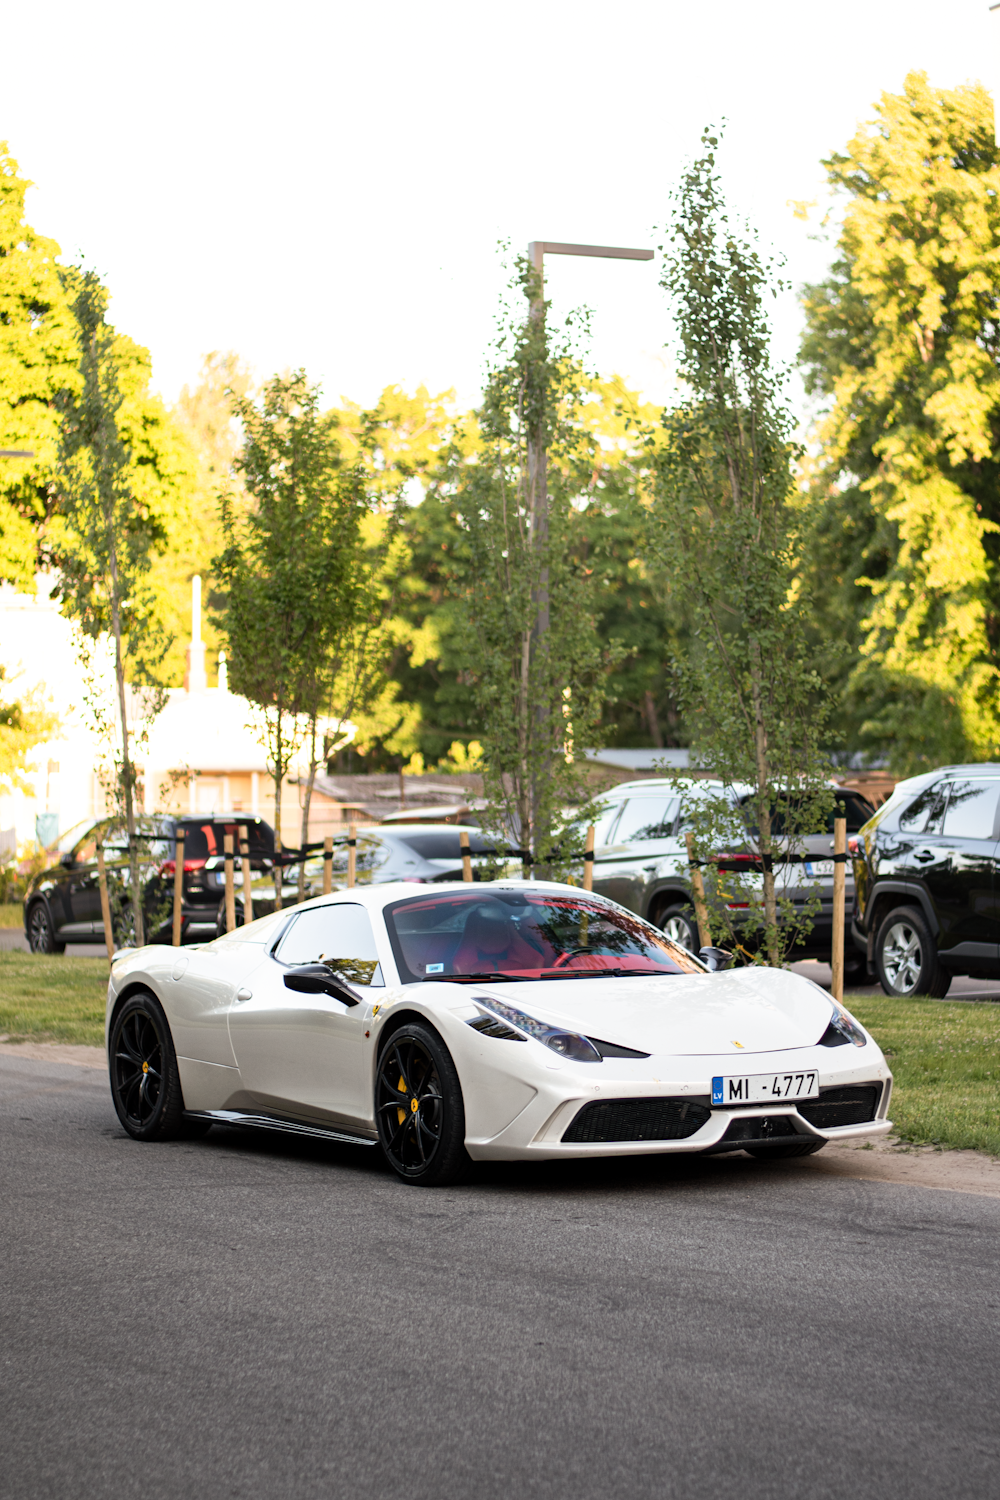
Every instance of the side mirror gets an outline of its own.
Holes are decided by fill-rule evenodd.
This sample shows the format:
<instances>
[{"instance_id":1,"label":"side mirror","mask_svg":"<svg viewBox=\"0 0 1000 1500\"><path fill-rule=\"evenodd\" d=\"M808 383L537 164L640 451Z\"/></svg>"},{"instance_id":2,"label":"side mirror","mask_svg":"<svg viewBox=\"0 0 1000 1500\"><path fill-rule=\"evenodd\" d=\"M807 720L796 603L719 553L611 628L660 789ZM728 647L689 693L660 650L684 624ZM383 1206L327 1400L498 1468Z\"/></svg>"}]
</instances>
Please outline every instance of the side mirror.
<instances>
[{"instance_id":1,"label":"side mirror","mask_svg":"<svg viewBox=\"0 0 1000 1500\"><path fill-rule=\"evenodd\" d=\"M732 954L726 950L711 946L706 946L701 948L698 956L711 972L719 972L732 967L734 960Z\"/></svg>"},{"instance_id":2,"label":"side mirror","mask_svg":"<svg viewBox=\"0 0 1000 1500\"><path fill-rule=\"evenodd\" d=\"M73 869L75 862L72 852L67 851L62 854L59 861L61 866L68 869Z\"/></svg>"},{"instance_id":3,"label":"side mirror","mask_svg":"<svg viewBox=\"0 0 1000 1500\"><path fill-rule=\"evenodd\" d=\"M285 987L298 992L310 994L325 993L351 1007L357 1005L360 999L349 986L324 964L317 963L304 965L288 971L284 976Z\"/></svg>"}]
</instances>

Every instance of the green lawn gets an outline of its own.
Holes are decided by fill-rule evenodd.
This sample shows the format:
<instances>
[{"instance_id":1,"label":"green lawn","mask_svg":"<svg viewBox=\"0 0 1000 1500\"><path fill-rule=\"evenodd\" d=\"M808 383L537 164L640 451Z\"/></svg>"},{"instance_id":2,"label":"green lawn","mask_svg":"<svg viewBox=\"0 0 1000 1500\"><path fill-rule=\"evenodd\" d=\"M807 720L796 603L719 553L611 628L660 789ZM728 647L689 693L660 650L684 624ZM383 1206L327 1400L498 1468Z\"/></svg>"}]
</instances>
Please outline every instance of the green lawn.
<instances>
[{"instance_id":1,"label":"green lawn","mask_svg":"<svg viewBox=\"0 0 1000 1500\"><path fill-rule=\"evenodd\" d=\"M1000 1004L904 999L859 994L847 997L848 1005L887 1051L896 1083L890 1112L898 1135L906 1141L976 1149L1000 1156ZM103 1024L108 970L102 958L82 959L0 951L0 1033L14 1038L103 1045Z\"/></svg>"},{"instance_id":2,"label":"green lawn","mask_svg":"<svg viewBox=\"0 0 1000 1500\"><path fill-rule=\"evenodd\" d=\"M107 960L38 955L15 951L0 951L0 1035L6 1034L11 1040L41 1040L104 1046L104 1017L108 978Z\"/></svg>"},{"instance_id":3,"label":"green lawn","mask_svg":"<svg viewBox=\"0 0 1000 1500\"><path fill-rule=\"evenodd\" d=\"M21 903L0 903L0 929L23 929L23 908Z\"/></svg>"},{"instance_id":4,"label":"green lawn","mask_svg":"<svg viewBox=\"0 0 1000 1500\"><path fill-rule=\"evenodd\" d=\"M903 999L858 994L845 996L848 1007L869 1030L887 1053L895 1084L889 1112L898 1135L905 1141L981 1150L1000 1156L1000 1004L938 1001L920 998Z\"/></svg>"}]
</instances>

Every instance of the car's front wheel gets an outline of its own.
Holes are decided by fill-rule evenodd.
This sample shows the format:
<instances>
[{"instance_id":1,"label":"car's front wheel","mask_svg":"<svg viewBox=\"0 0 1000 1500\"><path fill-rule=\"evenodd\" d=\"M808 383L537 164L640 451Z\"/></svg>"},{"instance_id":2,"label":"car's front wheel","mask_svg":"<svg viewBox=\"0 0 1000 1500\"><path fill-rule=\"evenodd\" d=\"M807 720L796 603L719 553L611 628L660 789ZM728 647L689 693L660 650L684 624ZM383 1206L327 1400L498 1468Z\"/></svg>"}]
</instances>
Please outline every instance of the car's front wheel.
<instances>
[{"instance_id":1,"label":"car's front wheel","mask_svg":"<svg viewBox=\"0 0 1000 1500\"><path fill-rule=\"evenodd\" d=\"M38 901L28 913L27 934L29 948L33 953L44 954L64 954L66 943L57 940L50 914L43 902Z\"/></svg>"},{"instance_id":2,"label":"car's front wheel","mask_svg":"<svg viewBox=\"0 0 1000 1500\"><path fill-rule=\"evenodd\" d=\"M880 925L876 938L874 956L878 979L885 993L894 996L924 995L942 999L947 993L952 977L939 963L935 944L921 914L913 908L899 908L890 912Z\"/></svg>"},{"instance_id":3,"label":"car's front wheel","mask_svg":"<svg viewBox=\"0 0 1000 1500\"><path fill-rule=\"evenodd\" d=\"M132 995L115 1014L109 1041L109 1062L112 1097L117 1114L125 1130L137 1141L161 1141L199 1133L208 1127L202 1123L185 1121L183 1097L175 1052L167 1020L159 1003L149 991L139 991Z\"/></svg>"},{"instance_id":4,"label":"car's front wheel","mask_svg":"<svg viewBox=\"0 0 1000 1500\"><path fill-rule=\"evenodd\" d=\"M697 954L701 946L695 917L690 908L678 904L668 907L659 915L658 923L665 936L690 952Z\"/></svg>"},{"instance_id":5,"label":"car's front wheel","mask_svg":"<svg viewBox=\"0 0 1000 1500\"><path fill-rule=\"evenodd\" d=\"M460 1081L452 1059L440 1036L429 1026L410 1022L392 1034L384 1046L376 1072L375 1111L380 1143L387 1162L405 1182L425 1186L444 1186L460 1181L468 1169L469 1159L464 1147L465 1119Z\"/></svg>"}]
</instances>

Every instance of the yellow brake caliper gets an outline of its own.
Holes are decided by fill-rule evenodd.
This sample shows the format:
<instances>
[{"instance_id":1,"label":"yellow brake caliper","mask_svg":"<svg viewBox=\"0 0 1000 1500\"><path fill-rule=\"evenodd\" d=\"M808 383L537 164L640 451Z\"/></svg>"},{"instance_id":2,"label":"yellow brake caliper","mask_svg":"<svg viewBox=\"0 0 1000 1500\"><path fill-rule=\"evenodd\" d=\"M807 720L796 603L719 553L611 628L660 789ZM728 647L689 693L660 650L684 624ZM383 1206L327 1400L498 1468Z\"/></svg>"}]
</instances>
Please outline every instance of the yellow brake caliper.
<instances>
[{"instance_id":1,"label":"yellow brake caliper","mask_svg":"<svg viewBox=\"0 0 1000 1500\"><path fill-rule=\"evenodd\" d=\"M398 1123L401 1125L404 1121L406 1117L405 1109L397 1108ZM399 1092L406 1093L406 1086L404 1078L401 1076L397 1087Z\"/></svg>"}]
</instances>

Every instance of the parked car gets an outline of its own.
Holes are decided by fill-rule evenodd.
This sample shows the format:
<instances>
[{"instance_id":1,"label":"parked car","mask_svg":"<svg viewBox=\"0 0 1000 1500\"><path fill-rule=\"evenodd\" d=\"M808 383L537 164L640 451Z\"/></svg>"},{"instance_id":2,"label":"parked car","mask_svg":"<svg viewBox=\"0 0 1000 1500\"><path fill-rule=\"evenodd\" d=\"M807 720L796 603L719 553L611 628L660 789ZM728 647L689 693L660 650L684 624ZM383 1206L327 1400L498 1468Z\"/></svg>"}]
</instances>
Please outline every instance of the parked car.
<instances>
[{"instance_id":1,"label":"parked car","mask_svg":"<svg viewBox=\"0 0 1000 1500\"><path fill-rule=\"evenodd\" d=\"M461 832L468 833L470 853L474 858L474 877L483 857L493 854L491 843L476 825L419 824L371 827L358 830L356 848L356 883L362 886L398 881L429 883L462 878ZM254 919L272 913L276 907L273 879L264 872L254 880L251 890ZM323 890L323 856L320 852L306 859L304 899L320 896ZM333 855L332 888L338 891L346 886L348 863L346 834L335 839ZM282 907L297 903L299 865L285 868ZM219 903L213 935L221 935L226 929L224 902ZM241 884L235 892L237 926L243 926L243 903Z\"/></svg>"},{"instance_id":2,"label":"parked car","mask_svg":"<svg viewBox=\"0 0 1000 1500\"><path fill-rule=\"evenodd\" d=\"M997 865L1000 823L1000 764L947 766L902 782L853 840L856 900L851 933L888 995L946 995L954 974L987 979L1000 975L1000 887Z\"/></svg>"},{"instance_id":3,"label":"parked car","mask_svg":"<svg viewBox=\"0 0 1000 1500\"><path fill-rule=\"evenodd\" d=\"M693 953L700 948L688 874L688 860L684 835L686 818L685 805L706 794L719 795L723 783L706 780L690 783L680 796L673 780L651 778L620 784L601 799L605 810L595 831L594 889L638 913ZM782 867L782 894L799 906L816 893L821 903L808 939L794 953L795 958L830 958L832 940L833 872L833 818L825 831L801 840L805 863ZM846 814L848 835L858 832L872 816L873 808L857 791L837 787L834 795ZM849 968L863 969L864 960L849 939L845 944ZM853 903L853 882L848 874L845 908L849 914ZM750 856L736 851L732 862L745 858L750 867ZM731 796L741 800L747 793L736 787Z\"/></svg>"},{"instance_id":4,"label":"parked car","mask_svg":"<svg viewBox=\"0 0 1000 1500\"><path fill-rule=\"evenodd\" d=\"M183 878L182 942L202 941L215 937L217 911L224 894L224 835L246 826L252 868L269 871L273 863L274 835L270 825L257 817L218 814L144 817L140 820L144 866L147 872L143 904L150 941L171 941L175 838L178 827L185 828L185 850ZM25 933L32 952L63 953L67 943L104 943L104 934L95 847L99 836L104 843L106 866L112 885L127 885L129 879L128 838L118 819L91 819L74 827L59 841L57 862L33 878L24 900ZM118 945L128 946L131 915L125 906L114 913Z\"/></svg>"}]
</instances>

